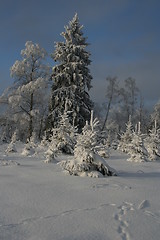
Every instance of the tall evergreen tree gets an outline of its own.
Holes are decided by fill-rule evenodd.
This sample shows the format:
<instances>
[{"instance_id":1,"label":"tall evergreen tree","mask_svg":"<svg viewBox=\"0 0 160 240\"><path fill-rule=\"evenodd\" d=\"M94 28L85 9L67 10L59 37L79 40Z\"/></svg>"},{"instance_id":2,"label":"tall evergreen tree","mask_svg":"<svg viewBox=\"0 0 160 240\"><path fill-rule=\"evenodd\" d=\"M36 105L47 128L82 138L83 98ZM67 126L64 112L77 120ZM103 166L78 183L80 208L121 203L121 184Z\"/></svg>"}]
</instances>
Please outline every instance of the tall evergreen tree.
<instances>
[{"instance_id":1,"label":"tall evergreen tree","mask_svg":"<svg viewBox=\"0 0 160 240\"><path fill-rule=\"evenodd\" d=\"M65 26L65 31L61 34L64 38L66 42L57 42L55 51L51 58L60 63L53 67L53 72L52 76L54 83L53 83L50 109L50 113L49 122L52 125L49 127L56 127L59 120L59 117L64 111L67 104L67 110L71 112L69 117L71 124L78 126L78 129L81 130L85 123L90 118L90 114L93 104L89 96L88 91L90 90L92 77L90 71L88 67L91 62L89 58L91 54L85 49L88 45L82 31L83 26L81 26L79 22L78 16L79 15L75 14L74 18L70 21L68 26Z\"/></svg>"}]
</instances>

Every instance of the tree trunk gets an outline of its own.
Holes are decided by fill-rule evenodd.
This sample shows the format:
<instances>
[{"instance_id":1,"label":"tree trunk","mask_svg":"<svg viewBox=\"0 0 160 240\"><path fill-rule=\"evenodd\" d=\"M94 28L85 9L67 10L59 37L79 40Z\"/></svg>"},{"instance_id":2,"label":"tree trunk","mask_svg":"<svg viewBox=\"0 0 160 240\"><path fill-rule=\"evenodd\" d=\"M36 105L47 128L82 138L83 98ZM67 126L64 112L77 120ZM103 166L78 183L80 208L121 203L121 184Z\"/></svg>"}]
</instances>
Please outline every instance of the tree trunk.
<instances>
[{"instance_id":1,"label":"tree trunk","mask_svg":"<svg viewBox=\"0 0 160 240\"><path fill-rule=\"evenodd\" d=\"M102 131L103 131L106 125L106 121L107 122L110 109L112 98L110 98L107 108L106 116L104 122L102 129Z\"/></svg>"},{"instance_id":2,"label":"tree trunk","mask_svg":"<svg viewBox=\"0 0 160 240\"><path fill-rule=\"evenodd\" d=\"M31 138L33 131L33 118L32 114L33 106L33 93L31 93L31 94L30 98L31 96L30 101L30 114L29 127L29 140Z\"/></svg>"}]
</instances>

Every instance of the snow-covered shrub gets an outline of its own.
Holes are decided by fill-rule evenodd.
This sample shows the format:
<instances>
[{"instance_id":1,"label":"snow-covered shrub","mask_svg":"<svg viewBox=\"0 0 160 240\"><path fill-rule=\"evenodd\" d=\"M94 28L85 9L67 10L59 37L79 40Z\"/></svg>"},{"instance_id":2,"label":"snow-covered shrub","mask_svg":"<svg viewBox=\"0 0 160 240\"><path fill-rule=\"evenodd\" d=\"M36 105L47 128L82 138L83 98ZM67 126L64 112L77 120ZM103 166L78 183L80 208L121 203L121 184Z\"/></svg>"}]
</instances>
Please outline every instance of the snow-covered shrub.
<instances>
[{"instance_id":1,"label":"snow-covered shrub","mask_svg":"<svg viewBox=\"0 0 160 240\"><path fill-rule=\"evenodd\" d=\"M118 149L122 151L123 152L127 153L131 150L129 148L131 141L132 143L133 135L133 127L131 122L131 118L129 118L129 120L127 124L126 125L126 130L121 136L120 141L118 147Z\"/></svg>"},{"instance_id":2,"label":"snow-covered shrub","mask_svg":"<svg viewBox=\"0 0 160 240\"><path fill-rule=\"evenodd\" d=\"M151 162L152 161L160 160L160 136L159 134L160 130L157 130L155 126L153 129L149 130L149 135L145 140L145 145L148 152L148 158Z\"/></svg>"},{"instance_id":3,"label":"snow-covered shrub","mask_svg":"<svg viewBox=\"0 0 160 240\"><path fill-rule=\"evenodd\" d=\"M48 146L49 142L47 138L47 134L46 131L45 131L41 141L40 143L40 147L41 146L43 147Z\"/></svg>"},{"instance_id":4,"label":"snow-covered shrub","mask_svg":"<svg viewBox=\"0 0 160 240\"><path fill-rule=\"evenodd\" d=\"M126 160L128 161L135 162L141 162L148 161L148 153L144 145L144 136L140 131L140 129L138 132L134 132L132 138L132 140L128 146L128 153L130 156L130 158Z\"/></svg>"},{"instance_id":5,"label":"snow-covered shrub","mask_svg":"<svg viewBox=\"0 0 160 240\"><path fill-rule=\"evenodd\" d=\"M11 141L13 143L15 143L18 139L17 131L15 131L12 136Z\"/></svg>"},{"instance_id":6,"label":"snow-covered shrub","mask_svg":"<svg viewBox=\"0 0 160 240\"><path fill-rule=\"evenodd\" d=\"M61 118L59 122L58 127L53 129L52 132L51 142L54 142L54 148L56 145L57 150L60 152L69 154L73 154L74 147L76 143L76 137L77 129L73 126L70 123L68 117L68 113L66 110L61 116Z\"/></svg>"},{"instance_id":7,"label":"snow-covered shrub","mask_svg":"<svg viewBox=\"0 0 160 240\"><path fill-rule=\"evenodd\" d=\"M80 152L79 158L74 158L73 160L65 161L61 162L61 166L67 171L68 171L70 175L81 176L97 177L112 176L117 176L117 174L115 170L109 166L103 158L97 154L91 151L89 152Z\"/></svg>"},{"instance_id":8,"label":"snow-covered shrub","mask_svg":"<svg viewBox=\"0 0 160 240\"><path fill-rule=\"evenodd\" d=\"M65 153L72 154L73 154L74 149L76 142L77 128L72 125L69 121L69 117L68 117L70 112L67 112L67 110L65 110L63 115L61 117L59 124L57 138L57 146L58 150L59 150Z\"/></svg>"},{"instance_id":9,"label":"snow-covered shrub","mask_svg":"<svg viewBox=\"0 0 160 240\"><path fill-rule=\"evenodd\" d=\"M35 138L34 134L32 135L30 139L27 139L27 143L26 143L24 148L22 152L22 155L27 156L29 156L35 154L35 150L37 146L35 142Z\"/></svg>"},{"instance_id":10,"label":"snow-covered shrub","mask_svg":"<svg viewBox=\"0 0 160 240\"><path fill-rule=\"evenodd\" d=\"M48 148L46 152L45 151L46 158L46 162L51 162L55 160L55 156L58 154L62 153L69 154L73 154L75 143L76 145L76 140L77 130L75 127L70 124L68 117L68 112L66 111L61 115L61 119L60 119L58 127L52 129L52 135L48 144Z\"/></svg>"},{"instance_id":11,"label":"snow-covered shrub","mask_svg":"<svg viewBox=\"0 0 160 240\"><path fill-rule=\"evenodd\" d=\"M107 146L104 144L100 144L100 145L96 147L96 150L98 154L99 155L104 158L109 158L110 156L110 152L108 146Z\"/></svg>"},{"instance_id":12,"label":"snow-covered shrub","mask_svg":"<svg viewBox=\"0 0 160 240\"><path fill-rule=\"evenodd\" d=\"M51 142L49 143L47 151L45 153L46 160L43 161L46 163L51 163L55 161L55 158L58 153L58 151L55 140L55 136L53 135L52 134Z\"/></svg>"},{"instance_id":13,"label":"snow-covered shrub","mask_svg":"<svg viewBox=\"0 0 160 240\"><path fill-rule=\"evenodd\" d=\"M29 156L34 154L35 152L34 148L29 144L31 143L27 143L26 145L25 143L25 146L22 152L22 155L25 156Z\"/></svg>"},{"instance_id":14,"label":"snow-covered shrub","mask_svg":"<svg viewBox=\"0 0 160 240\"><path fill-rule=\"evenodd\" d=\"M37 137L35 132L33 132L31 137L29 137L31 138L27 140L29 143L31 147L32 145L32 148L36 148L38 144L38 142Z\"/></svg>"},{"instance_id":15,"label":"snow-covered shrub","mask_svg":"<svg viewBox=\"0 0 160 240\"><path fill-rule=\"evenodd\" d=\"M5 152L8 153L12 153L17 152L17 150L15 146L15 143L11 142L8 146Z\"/></svg>"},{"instance_id":16,"label":"snow-covered shrub","mask_svg":"<svg viewBox=\"0 0 160 240\"><path fill-rule=\"evenodd\" d=\"M94 129L97 133L97 142L95 148L95 150L98 154L99 155L104 158L109 158L110 155L108 141L105 139L107 139L106 135L107 137L106 131L101 131L99 124L96 124L98 125L94 127Z\"/></svg>"},{"instance_id":17,"label":"snow-covered shrub","mask_svg":"<svg viewBox=\"0 0 160 240\"><path fill-rule=\"evenodd\" d=\"M8 146L5 152L8 153L12 153L17 152L17 150L15 144L17 140L17 133L16 130L12 136L11 141Z\"/></svg>"},{"instance_id":18,"label":"snow-covered shrub","mask_svg":"<svg viewBox=\"0 0 160 240\"><path fill-rule=\"evenodd\" d=\"M89 125L87 121L82 131L82 134L79 135L77 141L74 151L74 156L73 160L65 161L64 160L61 164L64 169L68 171L71 175L84 176L98 177L103 176L109 176L116 175L116 171L109 167L104 159L98 155L96 148L97 146L97 138L98 134L96 128L98 123L97 119L93 120L93 112L91 115L91 120Z\"/></svg>"}]
</instances>

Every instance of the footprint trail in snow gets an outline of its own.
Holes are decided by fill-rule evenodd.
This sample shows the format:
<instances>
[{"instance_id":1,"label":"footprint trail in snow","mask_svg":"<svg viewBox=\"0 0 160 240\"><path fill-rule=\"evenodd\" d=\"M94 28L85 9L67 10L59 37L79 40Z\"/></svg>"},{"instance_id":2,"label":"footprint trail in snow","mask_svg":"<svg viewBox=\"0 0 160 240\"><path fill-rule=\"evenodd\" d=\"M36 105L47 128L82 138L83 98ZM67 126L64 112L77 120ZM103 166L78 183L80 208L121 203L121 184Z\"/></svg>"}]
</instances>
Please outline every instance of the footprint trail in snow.
<instances>
[{"instance_id":1,"label":"footprint trail in snow","mask_svg":"<svg viewBox=\"0 0 160 240\"><path fill-rule=\"evenodd\" d=\"M133 204L128 202L124 202L120 207L117 208L119 209L118 213L114 215L114 219L118 222L118 226L117 231L120 235L122 240L130 240L130 235L128 231L128 227L129 225L127 221L125 219L128 212L129 211L134 211Z\"/></svg>"}]
</instances>

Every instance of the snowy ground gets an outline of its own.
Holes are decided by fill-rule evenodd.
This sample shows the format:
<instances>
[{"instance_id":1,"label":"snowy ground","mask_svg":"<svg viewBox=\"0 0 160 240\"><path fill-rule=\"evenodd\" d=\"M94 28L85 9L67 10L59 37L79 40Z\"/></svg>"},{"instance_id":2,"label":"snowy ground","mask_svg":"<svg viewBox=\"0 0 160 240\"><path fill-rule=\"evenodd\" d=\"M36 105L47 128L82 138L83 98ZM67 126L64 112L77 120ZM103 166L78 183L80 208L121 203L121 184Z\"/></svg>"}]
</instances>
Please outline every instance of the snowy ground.
<instances>
[{"instance_id":1,"label":"snowy ground","mask_svg":"<svg viewBox=\"0 0 160 240\"><path fill-rule=\"evenodd\" d=\"M126 161L126 155L122 154L117 151L113 151L111 156L107 163L112 167L116 169L119 175L118 177L96 178L84 178L66 175L59 165L51 163L46 165L42 160L44 161L43 152L39 152L38 156L30 157L20 156L21 146L19 146L18 153L11 153L7 156L4 152L6 146L1 144L0 149L0 240L87 240L149 240L160 240L160 162L131 163ZM68 156L62 156L61 159L71 158ZM8 166L4 160L10 160Z\"/></svg>"}]
</instances>

